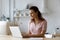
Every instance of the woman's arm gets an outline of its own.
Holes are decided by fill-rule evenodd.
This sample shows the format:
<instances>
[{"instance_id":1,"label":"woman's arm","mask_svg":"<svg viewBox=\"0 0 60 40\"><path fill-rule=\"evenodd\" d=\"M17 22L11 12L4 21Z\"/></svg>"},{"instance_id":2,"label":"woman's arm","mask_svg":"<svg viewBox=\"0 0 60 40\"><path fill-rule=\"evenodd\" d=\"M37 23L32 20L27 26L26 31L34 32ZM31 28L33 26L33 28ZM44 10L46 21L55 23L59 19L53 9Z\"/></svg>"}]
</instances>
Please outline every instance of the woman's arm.
<instances>
[{"instance_id":1,"label":"woman's arm","mask_svg":"<svg viewBox=\"0 0 60 40\"><path fill-rule=\"evenodd\" d=\"M30 30L29 33L25 33L22 35L24 38L35 37L43 37L43 35L41 34L31 34Z\"/></svg>"},{"instance_id":2,"label":"woman's arm","mask_svg":"<svg viewBox=\"0 0 60 40\"><path fill-rule=\"evenodd\" d=\"M35 34L31 35L31 34L28 36L33 37L44 37L44 35L40 34Z\"/></svg>"},{"instance_id":3,"label":"woman's arm","mask_svg":"<svg viewBox=\"0 0 60 40\"><path fill-rule=\"evenodd\" d=\"M42 25L41 35L42 33L44 35L47 29L47 22L45 20Z\"/></svg>"},{"instance_id":4,"label":"woman's arm","mask_svg":"<svg viewBox=\"0 0 60 40\"><path fill-rule=\"evenodd\" d=\"M44 34L31 34L30 30L29 33L24 33L23 36L24 38L35 37L44 37Z\"/></svg>"}]
</instances>

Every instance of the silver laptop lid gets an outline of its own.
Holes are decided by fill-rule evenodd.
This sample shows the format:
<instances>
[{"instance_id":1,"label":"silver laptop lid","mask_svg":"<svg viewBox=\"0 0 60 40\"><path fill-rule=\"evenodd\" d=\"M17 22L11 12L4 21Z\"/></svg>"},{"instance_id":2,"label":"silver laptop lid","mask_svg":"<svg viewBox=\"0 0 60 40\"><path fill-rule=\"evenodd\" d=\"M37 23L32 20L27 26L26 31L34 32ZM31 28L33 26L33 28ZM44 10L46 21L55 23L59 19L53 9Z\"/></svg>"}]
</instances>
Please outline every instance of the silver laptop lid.
<instances>
[{"instance_id":1,"label":"silver laptop lid","mask_svg":"<svg viewBox=\"0 0 60 40\"><path fill-rule=\"evenodd\" d=\"M18 37L22 38L21 32L19 28L20 27L14 26L16 27L11 26L13 27L10 27L10 31L11 31L13 37Z\"/></svg>"}]
</instances>

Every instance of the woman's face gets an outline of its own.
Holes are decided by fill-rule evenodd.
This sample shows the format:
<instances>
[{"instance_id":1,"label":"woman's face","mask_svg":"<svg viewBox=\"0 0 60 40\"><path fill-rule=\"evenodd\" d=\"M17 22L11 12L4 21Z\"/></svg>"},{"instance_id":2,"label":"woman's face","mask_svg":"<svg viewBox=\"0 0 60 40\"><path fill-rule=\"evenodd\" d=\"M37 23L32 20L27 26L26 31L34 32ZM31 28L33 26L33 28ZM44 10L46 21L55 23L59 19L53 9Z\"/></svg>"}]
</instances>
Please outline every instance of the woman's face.
<instances>
[{"instance_id":1,"label":"woman's face","mask_svg":"<svg viewBox=\"0 0 60 40\"><path fill-rule=\"evenodd\" d=\"M37 12L33 11L35 10L30 10L30 15L33 19L37 17Z\"/></svg>"}]
</instances>

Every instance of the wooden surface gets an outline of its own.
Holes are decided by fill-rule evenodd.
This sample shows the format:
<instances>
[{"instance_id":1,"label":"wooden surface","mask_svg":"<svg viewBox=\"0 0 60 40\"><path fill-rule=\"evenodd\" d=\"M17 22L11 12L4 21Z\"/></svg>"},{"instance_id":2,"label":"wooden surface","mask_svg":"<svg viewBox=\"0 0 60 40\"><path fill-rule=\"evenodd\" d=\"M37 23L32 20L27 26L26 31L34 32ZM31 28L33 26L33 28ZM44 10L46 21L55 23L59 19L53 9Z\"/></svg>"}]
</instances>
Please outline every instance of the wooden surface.
<instances>
[{"instance_id":1,"label":"wooden surface","mask_svg":"<svg viewBox=\"0 0 60 40\"><path fill-rule=\"evenodd\" d=\"M31 38L16 38L9 35L0 35L0 40L29 40ZM44 38L44 40L60 40L60 37L55 37L53 38Z\"/></svg>"}]
</instances>

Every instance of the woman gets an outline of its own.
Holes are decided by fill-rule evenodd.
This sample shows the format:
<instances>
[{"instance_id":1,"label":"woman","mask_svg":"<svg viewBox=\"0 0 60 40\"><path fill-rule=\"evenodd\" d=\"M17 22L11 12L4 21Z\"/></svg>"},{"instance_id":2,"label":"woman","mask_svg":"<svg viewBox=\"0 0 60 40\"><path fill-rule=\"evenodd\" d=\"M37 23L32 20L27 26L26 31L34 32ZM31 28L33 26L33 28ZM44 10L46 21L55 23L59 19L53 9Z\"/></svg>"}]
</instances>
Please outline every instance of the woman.
<instances>
[{"instance_id":1,"label":"woman","mask_svg":"<svg viewBox=\"0 0 60 40\"><path fill-rule=\"evenodd\" d=\"M30 12L31 20L29 24L29 34L26 36L33 37L43 37L46 31L47 27L47 22L46 21L42 16L39 10L36 6L32 6L31 8L30 6Z\"/></svg>"}]
</instances>

